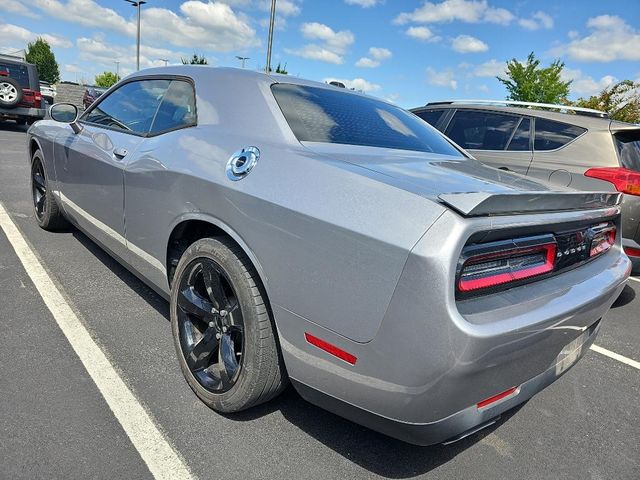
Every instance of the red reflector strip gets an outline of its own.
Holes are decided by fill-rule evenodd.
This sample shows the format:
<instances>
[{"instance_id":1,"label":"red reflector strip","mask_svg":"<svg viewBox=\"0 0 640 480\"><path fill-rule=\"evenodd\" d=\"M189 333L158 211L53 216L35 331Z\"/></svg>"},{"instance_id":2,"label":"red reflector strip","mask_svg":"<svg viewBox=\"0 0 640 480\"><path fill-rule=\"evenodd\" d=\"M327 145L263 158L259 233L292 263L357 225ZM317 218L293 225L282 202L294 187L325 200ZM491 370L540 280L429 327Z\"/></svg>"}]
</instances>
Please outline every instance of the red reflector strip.
<instances>
[{"instance_id":1,"label":"red reflector strip","mask_svg":"<svg viewBox=\"0 0 640 480\"><path fill-rule=\"evenodd\" d=\"M515 393L518 387L513 387L503 392L488 398L476 404L478 409L486 407L498 401Z\"/></svg>"},{"instance_id":2,"label":"red reflector strip","mask_svg":"<svg viewBox=\"0 0 640 480\"><path fill-rule=\"evenodd\" d=\"M305 332L305 338L308 343L317 347L338 358L352 365L356 365L357 357L343 350L338 347L310 334Z\"/></svg>"},{"instance_id":3,"label":"red reflector strip","mask_svg":"<svg viewBox=\"0 0 640 480\"><path fill-rule=\"evenodd\" d=\"M640 257L640 249L631 247L624 247L624 249L625 253L629 256Z\"/></svg>"}]
</instances>

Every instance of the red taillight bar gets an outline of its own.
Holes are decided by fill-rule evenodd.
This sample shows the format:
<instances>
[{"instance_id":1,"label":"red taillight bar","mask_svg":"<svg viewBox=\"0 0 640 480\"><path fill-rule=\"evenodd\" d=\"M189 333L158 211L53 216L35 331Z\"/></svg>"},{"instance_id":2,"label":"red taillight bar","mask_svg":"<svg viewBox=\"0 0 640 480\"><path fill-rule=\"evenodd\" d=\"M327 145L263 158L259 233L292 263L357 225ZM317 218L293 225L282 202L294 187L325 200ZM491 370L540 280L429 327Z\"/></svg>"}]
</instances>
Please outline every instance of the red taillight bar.
<instances>
[{"instance_id":1,"label":"red taillight bar","mask_svg":"<svg viewBox=\"0 0 640 480\"><path fill-rule=\"evenodd\" d=\"M629 256L640 257L640 249L631 247L624 247L624 252Z\"/></svg>"},{"instance_id":2,"label":"red taillight bar","mask_svg":"<svg viewBox=\"0 0 640 480\"><path fill-rule=\"evenodd\" d=\"M356 365L357 357L341 349L340 348L325 341L306 332L305 333L305 338L308 343L317 347L338 358L352 365Z\"/></svg>"},{"instance_id":3,"label":"red taillight bar","mask_svg":"<svg viewBox=\"0 0 640 480\"><path fill-rule=\"evenodd\" d=\"M512 394L517 393L518 387L512 387L507 390L503 392L488 398L476 404L478 409L484 408L505 398L512 395Z\"/></svg>"},{"instance_id":4,"label":"red taillight bar","mask_svg":"<svg viewBox=\"0 0 640 480\"><path fill-rule=\"evenodd\" d=\"M640 172L639 172L622 167L605 167L601 168L591 168L584 173L585 176L602 180L612 183L615 187L617 191L627 194L634 195L640 195Z\"/></svg>"},{"instance_id":5,"label":"red taillight bar","mask_svg":"<svg viewBox=\"0 0 640 480\"><path fill-rule=\"evenodd\" d=\"M461 292L466 292L500 285L514 281L521 280L553 271L556 257L556 251L557 247L555 243L547 243L549 244L538 245L534 247L528 247L481 255L468 258L462 269L463 274L465 266L481 263L481 262L508 258L518 255L524 255L539 252L545 252L545 262L541 265L510 272L506 272L494 275L490 275L479 278L466 280L461 278L457 286Z\"/></svg>"}]
</instances>

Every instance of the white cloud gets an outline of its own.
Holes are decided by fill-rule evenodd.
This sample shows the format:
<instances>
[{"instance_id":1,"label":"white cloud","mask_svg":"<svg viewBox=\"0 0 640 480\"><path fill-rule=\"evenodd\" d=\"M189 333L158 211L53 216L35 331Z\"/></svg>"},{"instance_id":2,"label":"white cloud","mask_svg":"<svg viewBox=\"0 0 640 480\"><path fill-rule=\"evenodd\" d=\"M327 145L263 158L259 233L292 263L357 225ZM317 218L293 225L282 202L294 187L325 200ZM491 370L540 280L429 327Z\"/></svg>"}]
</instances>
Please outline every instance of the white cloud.
<instances>
[{"instance_id":1,"label":"white cloud","mask_svg":"<svg viewBox=\"0 0 640 480\"><path fill-rule=\"evenodd\" d=\"M394 23L400 24L413 23L437 23L459 21L470 23L484 23L509 24L516 18L510 11L503 8L499 8L491 7L486 0L445 0L439 3L433 3L428 1L424 1L423 5L410 12L404 12L400 14L394 19Z\"/></svg>"},{"instance_id":2,"label":"white cloud","mask_svg":"<svg viewBox=\"0 0 640 480\"><path fill-rule=\"evenodd\" d=\"M301 11L301 7L296 1L292 0L278 0L276 4L276 17L281 15L284 16L295 16L299 15ZM259 4L259 8L265 11L270 11L271 5L271 0L260 0Z\"/></svg>"},{"instance_id":3,"label":"white cloud","mask_svg":"<svg viewBox=\"0 0 640 480\"><path fill-rule=\"evenodd\" d=\"M146 40L169 43L177 46L217 51L241 50L260 45L255 31L250 25L250 21L245 15L237 13L226 3L195 0L187 0L180 5L180 14L168 9L149 6L142 9L143 35ZM96 27L113 31L134 37L136 33L134 21L129 21L112 9L100 5L94 0L32 0L33 4L49 16L89 27ZM281 0L285 6L291 4L291 0ZM133 18L134 11L132 7L131 12Z\"/></svg>"},{"instance_id":4,"label":"white cloud","mask_svg":"<svg viewBox=\"0 0 640 480\"><path fill-rule=\"evenodd\" d=\"M572 80L570 87L571 92L581 96L588 96L595 95L614 84L617 83L618 79L610 75L606 75L597 80L590 76L585 74L579 69L573 69L565 68L561 73L561 79L564 81Z\"/></svg>"},{"instance_id":5,"label":"white cloud","mask_svg":"<svg viewBox=\"0 0 640 480\"><path fill-rule=\"evenodd\" d=\"M498 61L494 59L488 61L483 63L476 66L472 71L473 76L480 77L494 77L500 75L504 75L506 66L505 62Z\"/></svg>"},{"instance_id":6,"label":"white cloud","mask_svg":"<svg viewBox=\"0 0 640 480\"><path fill-rule=\"evenodd\" d=\"M452 70L448 69L440 71L438 71L430 67L426 69L427 78L427 82L431 85L449 88L455 90L457 89L458 83Z\"/></svg>"},{"instance_id":7,"label":"white cloud","mask_svg":"<svg viewBox=\"0 0 640 480\"><path fill-rule=\"evenodd\" d=\"M312 22L302 24L301 31L304 37L310 40L316 40L322 44L312 43L297 49L285 49L285 52L305 58L322 61L335 64L342 64L344 60L343 56L346 52L348 48L355 40L353 33L348 30L336 31L324 24L316 22Z\"/></svg>"},{"instance_id":8,"label":"white cloud","mask_svg":"<svg viewBox=\"0 0 640 480\"><path fill-rule=\"evenodd\" d=\"M0 24L0 44L6 45L16 43L21 43L26 46L27 42L32 42L40 37L47 41L53 48L70 48L73 46L72 42L61 36L44 33L35 33L17 25L9 24Z\"/></svg>"},{"instance_id":9,"label":"white cloud","mask_svg":"<svg viewBox=\"0 0 640 480\"><path fill-rule=\"evenodd\" d=\"M345 63L343 57L334 52L315 44L310 44L297 49L289 49L285 48L285 52L294 55L313 60L316 60L328 63L337 64Z\"/></svg>"},{"instance_id":10,"label":"white cloud","mask_svg":"<svg viewBox=\"0 0 640 480\"><path fill-rule=\"evenodd\" d=\"M553 18L549 15L542 11L537 11L529 18L522 18L518 20L519 25L526 29L531 30L537 30L542 28L546 29L550 29L554 27L554 22Z\"/></svg>"},{"instance_id":11,"label":"white cloud","mask_svg":"<svg viewBox=\"0 0 640 480\"><path fill-rule=\"evenodd\" d=\"M609 62L619 60L640 61L640 30L635 29L618 16L606 15L590 18L587 23L587 27L591 30L590 34L581 38L578 36L572 37L569 43L556 47L551 50L552 55L565 55L575 60L587 62Z\"/></svg>"},{"instance_id":12,"label":"white cloud","mask_svg":"<svg viewBox=\"0 0 640 480\"><path fill-rule=\"evenodd\" d=\"M356 67L367 68L374 68L380 66L381 62L392 57L392 53L389 49L376 47L371 47L368 52L368 57L363 57L359 59L356 63Z\"/></svg>"},{"instance_id":13,"label":"white cloud","mask_svg":"<svg viewBox=\"0 0 640 480\"><path fill-rule=\"evenodd\" d=\"M364 8L369 8L374 6L379 3L381 3L381 0L345 0L345 4L346 3L350 5L356 5L360 6Z\"/></svg>"},{"instance_id":14,"label":"white cloud","mask_svg":"<svg viewBox=\"0 0 640 480\"><path fill-rule=\"evenodd\" d=\"M36 14L23 3L18 0L4 0L0 2L0 9L11 13L29 17L32 18L40 18Z\"/></svg>"},{"instance_id":15,"label":"white cloud","mask_svg":"<svg viewBox=\"0 0 640 480\"><path fill-rule=\"evenodd\" d=\"M340 79L329 77L322 80L325 82L337 81L343 83L347 88L356 90L361 91L366 93L382 89L380 85L372 83L362 78L346 79Z\"/></svg>"},{"instance_id":16,"label":"white cloud","mask_svg":"<svg viewBox=\"0 0 640 480\"><path fill-rule=\"evenodd\" d=\"M452 43L452 47L454 51L461 53L475 53L484 52L488 50L488 45L482 41L476 38L469 35L459 35L453 39Z\"/></svg>"},{"instance_id":17,"label":"white cloud","mask_svg":"<svg viewBox=\"0 0 640 480\"><path fill-rule=\"evenodd\" d=\"M410 26L405 32L405 34L411 37L422 41L435 42L440 41L441 37L435 35L428 27L422 26Z\"/></svg>"}]
</instances>

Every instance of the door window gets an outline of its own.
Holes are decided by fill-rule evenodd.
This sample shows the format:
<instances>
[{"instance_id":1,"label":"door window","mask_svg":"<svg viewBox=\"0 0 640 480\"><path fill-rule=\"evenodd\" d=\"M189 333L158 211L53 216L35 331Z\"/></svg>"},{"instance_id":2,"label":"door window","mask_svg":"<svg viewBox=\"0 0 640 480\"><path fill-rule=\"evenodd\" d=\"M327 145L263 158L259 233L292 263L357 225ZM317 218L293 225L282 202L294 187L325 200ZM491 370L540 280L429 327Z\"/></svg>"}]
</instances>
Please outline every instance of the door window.
<instances>
[{"instance_id":1,"label":"door window","mask_svg":"<svg viewBox=\"0 0 640 480\"><path fill-rule=\"evenodd\" d=\"M534 149L541 151L558 149L584 133L587 129L572 125L540 118L536 118L535 125L535 134Z\"/></svg>"},{"instance_id":2,"label":"door window","mask_svg":"<svg viewBox=\"0 0 640 480\"><path fill-rule=\"evenodd\" d=\"M504 150L519 122L519 117L514 115L508 115L490 112L467 110L457 110L445 131L446 135L459 145L466 149L485 150Z\"/></svg>"},{"instance_id":3,"label":"door window","mask_svg":"<svg viewBox=\"0 0 640 480\"><path fill-rule=\"evenodd\" d=\"M424 120L431 125L435 127L442 116L445 110L424 110L426 111L415 112L416 115Z\"/></svg>"},{"instance_id":4,"label":"door window","mask_svg":"<svg viewBox=\"0 0 640 480\"><path fill-rule=\"evenodd\" d=\"M150 131L151 134L156 134L185 127L196 125L195 98L194 88L189 82L180 80L173 80L166 92L160 104L152 124Z\"/></svg>"},{"instance_id":5,"label":"door window","mask_svg":"<svg viewBox=\"0 0 640 480\"><path fill-rule=\"evenodd\" d=\"M531 151L530 138L530 128L531 120L528 118L523 118L520 123L517 129L508 145L507 150L512 151Z\"/></svg>"},{"instance_id":6,"label":"door window","mask_svg":"<svg viewBox=\"0 0 640 480\"><path fill-rule=\"evenodd\" d=\"M128 82L112 92L101 101L84 116L83 120L89 123L140 135L146 135L151 127L156 113L164 95L172 80L158 79L160 80L144 80Z\"/></svg>"}]
</instances>

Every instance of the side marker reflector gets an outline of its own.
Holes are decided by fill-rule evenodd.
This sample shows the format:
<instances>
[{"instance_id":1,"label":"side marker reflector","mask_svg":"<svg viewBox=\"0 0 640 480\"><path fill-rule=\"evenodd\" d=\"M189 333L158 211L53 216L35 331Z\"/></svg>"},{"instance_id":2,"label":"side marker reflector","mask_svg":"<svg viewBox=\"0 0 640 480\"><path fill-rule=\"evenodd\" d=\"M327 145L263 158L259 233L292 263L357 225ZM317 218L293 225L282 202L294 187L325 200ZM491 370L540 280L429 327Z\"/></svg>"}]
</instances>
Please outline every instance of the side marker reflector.
<instances>
[{"instance_id":1,"label":"side marker reflector","mask_svg":"<svg viewBox=\"0 0 640 480\"><path fill-rule=\"evenodd\" d=\"M308 343L315 346L340 359L352 365L356 365L357 357L343 350L338 347L310 334L305 332L305 338Z\"/></svg>"},{"instance_id":2,"label":"side marker reflector","mask_svg":"<svg viewBox=\"0 0 640 480\"><path fill-rule=\"evenodd\" d=\"M486 407L503 399L515 393L518 389L518 387L513 387L503 392L488 398L482 401L477 404L477 408L480 409Z\"/></svg>"}]
</instances>

